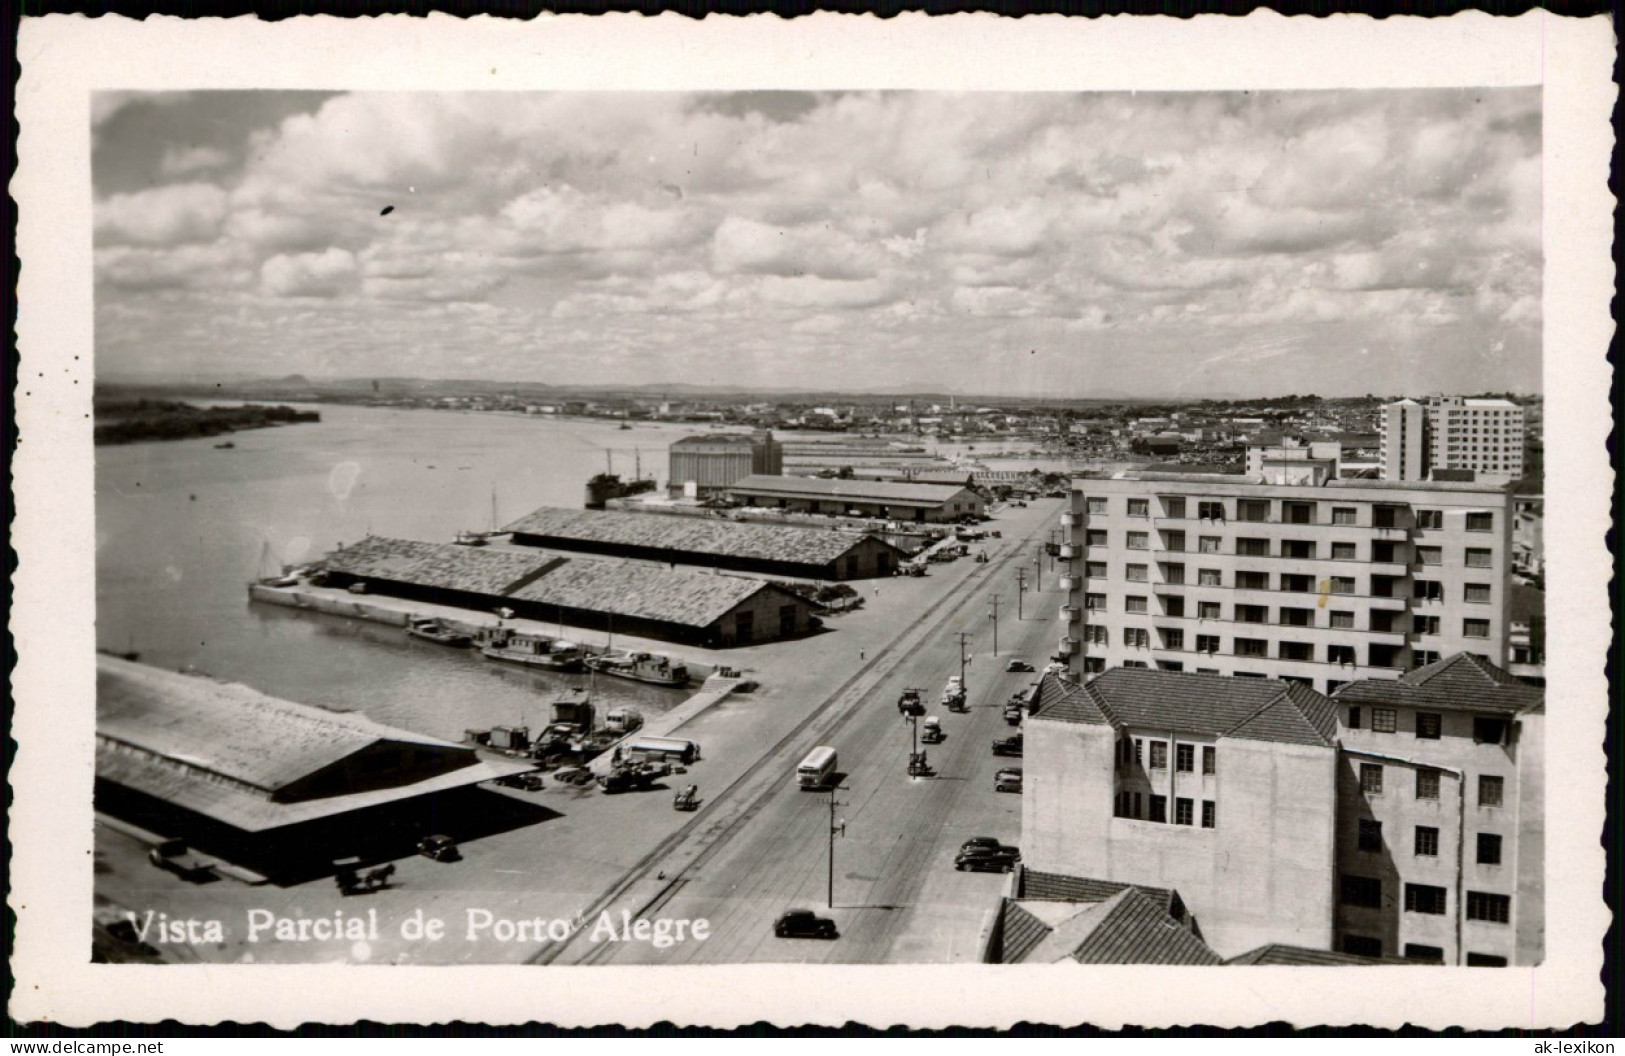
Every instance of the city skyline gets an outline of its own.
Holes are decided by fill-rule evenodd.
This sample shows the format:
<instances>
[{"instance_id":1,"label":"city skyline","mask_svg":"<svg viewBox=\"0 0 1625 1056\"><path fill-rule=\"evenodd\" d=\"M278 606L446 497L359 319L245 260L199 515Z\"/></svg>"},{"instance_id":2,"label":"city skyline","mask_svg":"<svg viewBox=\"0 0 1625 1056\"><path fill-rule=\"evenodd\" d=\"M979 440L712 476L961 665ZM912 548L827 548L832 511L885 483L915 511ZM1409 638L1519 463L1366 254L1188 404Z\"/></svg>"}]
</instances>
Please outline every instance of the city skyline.
<instances>
[{"instance_id":1,"label":"city skyline","mask_svg":"<svg viewBox=\"0 0 1625 1056\"><path fill-rule=\"evenodd\" d=\"M98 370L104 375L414 376L578 385L646 384L852 392L911 391L1064 398L1195 398L1216 393L1359 395L1376 390L1541 392L1540 93L1535 88L1325 92L958 95L939 93L546 94L491 96L236 92L97 95L93 104Z\"/></svg>"}]
</instances>

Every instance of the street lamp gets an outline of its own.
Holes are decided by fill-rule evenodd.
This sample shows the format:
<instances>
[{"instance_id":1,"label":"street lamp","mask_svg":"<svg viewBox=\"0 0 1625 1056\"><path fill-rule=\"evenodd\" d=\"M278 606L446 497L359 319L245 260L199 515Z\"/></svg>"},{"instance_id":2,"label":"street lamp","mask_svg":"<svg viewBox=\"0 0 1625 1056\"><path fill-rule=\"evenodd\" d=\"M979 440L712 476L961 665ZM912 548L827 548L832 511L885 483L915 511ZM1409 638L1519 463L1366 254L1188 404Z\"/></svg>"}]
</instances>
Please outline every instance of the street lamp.
<instances>
[{"instance_id":1,"label":"street lamp","mask_svg":"<svg viewBox=\"0 0 1625 1056\"><path fill-rule=\"evenodd\" d=\"M829 803L827 897L827 907L833 910L834 848L837 835L844 836L845 823L843 819L837 826L835 814L836 807L843 804L837 802L836 795L841 786L836 783L829 786Z\"/></svg>"},{"instance_id":2,"label":"street lamp","mask_svg":"<svg viewBox=\"0 0 1625 1056\"><path fill-rule=\"evenodd\" d=\"M992 622L992 634L993 654L996 659L998 653L998 643L997 638L998 622L998 607L1000 599L998 595L994 595L990 600L991 608L989 614L989 618Z\"/></svg>"}]
</instances>

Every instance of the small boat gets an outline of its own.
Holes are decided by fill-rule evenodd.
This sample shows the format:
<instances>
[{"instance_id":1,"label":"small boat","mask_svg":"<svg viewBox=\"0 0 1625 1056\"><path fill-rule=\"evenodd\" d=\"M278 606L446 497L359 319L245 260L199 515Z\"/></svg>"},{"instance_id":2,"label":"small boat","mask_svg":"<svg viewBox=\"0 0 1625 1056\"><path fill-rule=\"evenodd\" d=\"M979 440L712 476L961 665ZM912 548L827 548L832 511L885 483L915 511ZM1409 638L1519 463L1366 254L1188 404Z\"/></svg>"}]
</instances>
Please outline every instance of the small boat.
<instances>
[{"instance_id":1,"label":"small boat","mask_svg":"<svg viewBox=\"0 0 1625 1056\"><path fill-rule=\"evenodd\" d=\"M454 542L459 545L478 547L487 545L489 541L488 533L472 531L461 531L456 534Z\"/></svg>"},{"instance_id":2,"label":"small boat","mask_svg":"<svg viewBox=\"0 0 1625 1056\"><path fill-rule=\"evenodd\" d=\"M639 652L629 652L618 654L603 654L585 658L584 663L588 669L600 674L660 685L681 686L689 682L689 674L685 665L662 655Z\"/></svg>"},{"instance_id":3,"label":"small boat","mask_svg":"<svg viewBox=\"0 0 1625 1056\"><path fill-rule=\"evenodd\" d=\"M214 444L215 449L231 449L235 448L234 442L230 441Z\"/></svg>"},{"instance_id":4,"label":"small boat","mask_svg":"<svg viewBox=\"0 0 1625 1056\"><path fill-rule=\"evenodd\" d=\"M473 635L454 630L438 617L412 617L407 626L407 634L413 637L453 647L466 647L473 644Z\"/></svg>"},{"instance_id":5,"label":"small boat","mask_svg":"<svg viewBox=\"0 0 1625 1056\"><path fill-rule=\"evenodd\" d=\"M488 658L559 671L572 671L580 669L585 651L580 646L562 639L513 631L504 627L490 632L482 640L481 653Z\"/></svg>"}]
</instances>

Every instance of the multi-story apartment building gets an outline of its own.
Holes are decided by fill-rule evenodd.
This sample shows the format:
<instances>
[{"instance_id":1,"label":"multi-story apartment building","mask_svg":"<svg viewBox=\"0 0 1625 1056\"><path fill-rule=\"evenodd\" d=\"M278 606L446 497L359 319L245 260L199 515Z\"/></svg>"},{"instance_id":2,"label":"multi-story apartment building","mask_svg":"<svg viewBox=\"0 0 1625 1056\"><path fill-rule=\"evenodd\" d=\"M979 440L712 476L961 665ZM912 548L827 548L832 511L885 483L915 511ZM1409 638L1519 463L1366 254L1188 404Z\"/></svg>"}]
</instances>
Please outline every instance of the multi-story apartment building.
<instances>
[{"instance_id":1,"label":"multi-story apartment building","mask_svg":"<svg viewBox=\"0 0 1625 1056\"><path fill-rule=\"evenodd\" d=\"M673 443L669 450L669 478L671 490L678 491L691 484L700 493L717 492L751 475L780 475L783 471L783 447L768 430L758 430L748 434L708 434L684 437Z\"/></svg>"},{"instance_id":2,"label":"multi-story apartment building","mask_svg":"<svg viewBox=\"0 0 1625 1056\"><path fill-rule=\"evenodd\" d=\"M1473 655L1460 654L1389 681L1365 680L1345 686L1332 698L1339 711L1343 757L1338 786L1338 945L1343 952L1463 965L1537 965L1543 954L1543 693Z\"/></svg>"},{"instance_id":3,"label":"multi-story apartment building","mask_svg":"<svg viewBox=\"0 0 1625 1056\"><path fill-rule=\"evenodd\" d=\"M1086 676L1120 666L1294 680L1327 694L1351 680L1390 678L1456 652L1472 652L1502 663L1507 655L1511 504L1503 487L1455 482L1326 481L1323 485L1276 485L1225 475L1139 471L1076 477L1071 513L1063 514L1066 601L1059 658Z\"/></svg>"},{"instance_id":4,"label":"multi-story apartment building","mask_svg":"<svg viewBox=\"0 0 1625 1056\"><path fill-rule=\"evenodd\" d=\"M1344 686L1330 699L1304 686L1276 681L1115 667L1078 686L1046 675L1025 728L1021 847L1028 869L1176 891L1202 939L1226 958L1272 943L1371 957L1466 965L1537 965L1544 954L1543 694L1475 655L1460 653L1394 679L1366 679Z\"/></svg>"},{"instance_id":5,"label":"multi-story apartment building","mask_svg":"<svg viewBox=\"0 0 1625 1056\"><path fill-rule=\"evenodd\" d=\"M1225 957L1273 942L1331 950L1335 915L1334 884L1338 758L1334 706L1326 697L1298 684L1159 671L1113 669L1079 687L1048 676L1041 681L1036 712L1026 720L1021 845L1025 864L1032 869L1178 890L1208 944Z\"/></svg>"},{"instance_id":6,"label":"multi-story apartment building","mask_svg":"<svg viewBox=\"0 0 1625 1056\"><path fill-rule=\"evenodd\" d=\"M1383 407L1382 459L1384 479L1394 481L1423 480L1439 470L1471 470L1478 481L1501 483L1522 478L1524 471L1524 425L1522 408L1508 400L1443 396L1430 398L1425 405L1406 399Z\"/></svg>"}]
</instances>

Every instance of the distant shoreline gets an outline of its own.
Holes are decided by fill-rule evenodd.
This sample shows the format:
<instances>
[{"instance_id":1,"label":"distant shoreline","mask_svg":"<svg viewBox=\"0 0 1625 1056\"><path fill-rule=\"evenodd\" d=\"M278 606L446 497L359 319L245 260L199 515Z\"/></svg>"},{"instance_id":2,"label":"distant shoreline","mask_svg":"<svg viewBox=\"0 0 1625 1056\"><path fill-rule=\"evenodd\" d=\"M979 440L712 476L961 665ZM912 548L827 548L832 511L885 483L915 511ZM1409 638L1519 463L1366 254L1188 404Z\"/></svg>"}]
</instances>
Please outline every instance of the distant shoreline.
<instances>
[{"instance_id":1,"label":"distant shoreline","mask_svg":"<svg viewBox=\"0 0 1625 1056\"><path fill-rule=\"evenodd\" d=\"M124 400L97 400L95 411L94 444L100 446L152 441L182 440L228 435L238 431L321 421L320 412L299 410L285 405L248 404L238 407L199 407L179 401L146 399Z\"/></svg>"}]
</instances>

